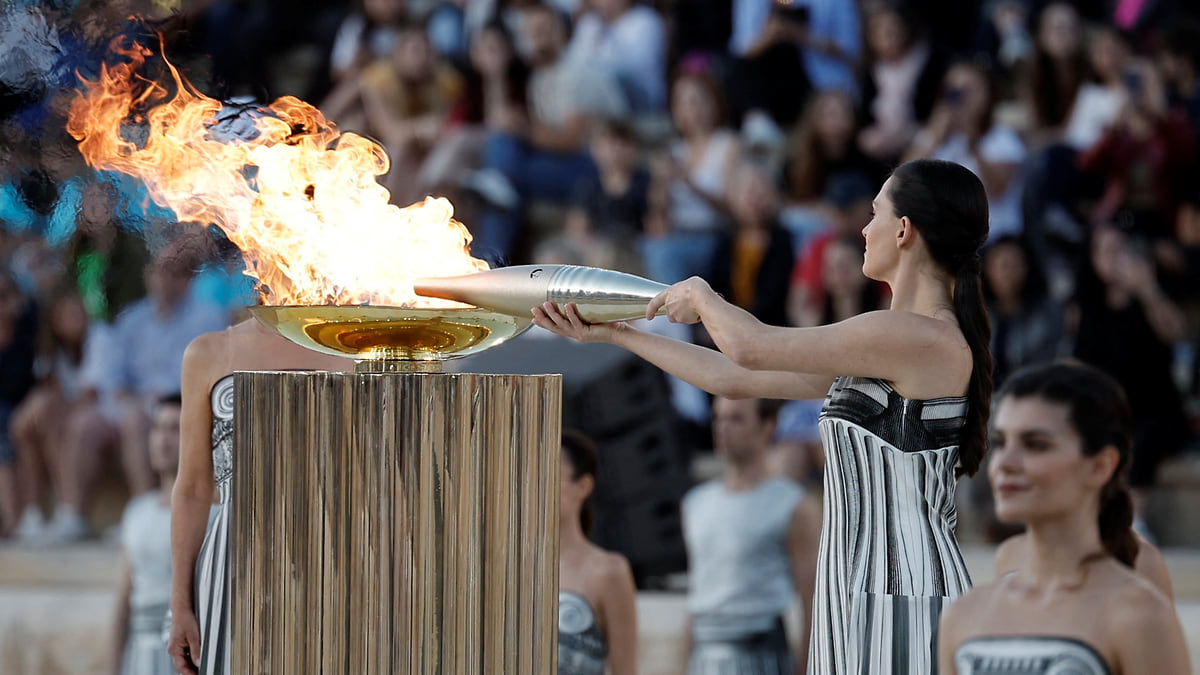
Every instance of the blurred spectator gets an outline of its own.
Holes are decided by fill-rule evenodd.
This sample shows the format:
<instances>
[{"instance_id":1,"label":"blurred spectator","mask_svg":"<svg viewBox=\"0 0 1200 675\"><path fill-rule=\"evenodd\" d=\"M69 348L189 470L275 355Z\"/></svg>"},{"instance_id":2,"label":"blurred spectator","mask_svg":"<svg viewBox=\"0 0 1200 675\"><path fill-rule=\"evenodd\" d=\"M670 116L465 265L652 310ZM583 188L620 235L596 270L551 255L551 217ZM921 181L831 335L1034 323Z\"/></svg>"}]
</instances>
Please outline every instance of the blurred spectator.
<instances>
[{"instance_id":1,"label":"blurred spectator","mask_svg":"<svg viewBox=\"0 0 1200 675\"><path fill-rule=\"evenodd\" d=\"M1135 528L1147 535L1143 517L1148 489L1154 484L1159 463L1182 447L1188 435L1181 398L1172 375L1173 347L1182 337L1185 326L1183 312L1160 288L1153 260L1145 240L1131 239L1113 226L1103 225L1094 230L1088 261L1083 268L1069 317L1075 341L1074 356L1113 375L1127 392L1133 417L1134 439L1129 478L1134 500Z\"/></svg>"},{"instance_id":2,"label":"blurred spectator","mask_svg":"<svg viewBox=\"0 0 1200 675\"><path fill-rule=\"evenodd\" d=\"M824 292L822 296L811 298L809 303L796 308L795 321L798 326L805 327L832 324L860 314L885 308L884 295L879 284L870 280L863 273L864 249L862 237L844 238L832 239L825 248L822 262L821 281Z\"/></svg>"},{"instance_id":3,"label":"blurred spectator","mask_svg":"<svg viewBox=\"0 0 1200 675\"><path fill-rule=\"evenodd\" d=\"M220 330L228 325L228 317L219 308L199 302L189 294L195 264L187 250L175 245L159 252L146 270L147 296L125 309L110 328L98 333L90 345L84 361L84 404L67 420L63 451L60 503L46 536L50 541L67 541L86 536L90 532L85 517L103 460L115 451L120 458L131 495L137 496L155 488L147 447L148 417L154 402L162 396L179 390L182 355L189 341L201 333Z\"/></svg>"},{"instance_id":4,"label":"blurred spectator","mask_svg":"<svg viewBox=\"0 0 1200 675\"><path fill-rule=\"evenodd\" d=\"M840 172L857 171L882 183L884 171L882 165L864 155L855 143L855 130L854 103L848 94L837 90L818 92L808 102L795 134L786 171L787 199L792 204L814 208L826 193L830 176Z\"/></svg>"},{"instance_id":5,"label":"blurred spectator","mask_svg":"<svg viewBox=\"0 0 1200 675\"><path fill-rule=\"evenodd\" d=\"M946 66L942 53L921 34L915 18L904 4L884 3L867 13L866 32L868 55L862 86L861 130L858 139L861 149L869 156L890 165L894 163L908 146L918 129L928 118L936 101Z\"/></svg>"},{"instance_id":6,"label":"blurred spectator","mask_svg":"<svg viewBox=\"0 0 1200 675\"><path fill-rule=\"evenodd\" d=\"M171 592L170 500L179 464L181 401L179 393L161 397L154 410L149 433L149 460L158 481L157 490L134 497L126 506L120 526L120 539L122 554L122 570L118 588L114 626L113 675L165 675L176 672L165 647L163 629Z\"/></svg>"},{"instance_id":7,"label":"blurred spectator","mask_svg":"<svg viewBox=\"0 0 1200 675\"><path fill-rule=\"evenodd\" d=\"M426 191L439 192L448 190L470 170L478 168L483 145L489 132L501 132L519 128L524 125L526 117L526 93L530 71L516 51L511 34L501 21L493 21L480 28L470 40L469 64L464 77L464 94L450 117L452 126L431 150L422 167L418 182Z\"/></svg>"},{"instance_id":8,"label":"blurred spectator","mask_svg":"<svg viewBox=\"0 0 1200 675\"><path fill-rule=\"evenodd\" d=\"M713 289L738 306L750 312L763 323L779 326L788 325L787 308L787 288L795 260L790 234L779 222L780 196L772 177L765 167L749 162L743 162L734 170L728 188L728 200L733 222L733 230L720 236L712 262L712 271L707 277Z\"/></svg>"},{"instance_id":9,"label":"blurred spectator","mask_svg":"<svg viewBox=\"0 0 1200 675\"><path fill-rule=\"evenodd\" d=\"M574 62L581 68L601 68L620 84L631 110L636 113L659 113L666 109L666 62L667 50L665 25L658 13L649 6L635 4L635 0L592 0L588 5L590 9L578 19L564 58Z\"/></svg>"},{"instance_id":10,"label":"blurred spectator","mask_svg":"<svg viewBox=\"0 0 1200 675\"><path fill-rule=\"evenodd\" d=\"M453 67L439 60L433 51L424 25L409 23L399 28L393 51L389 58L375 61L364 69L360 77L346 78L330 95L324 105L326 114L343 128L359 131L380 140L390 156L390 170L380 181L391 192L393 202L404 206L420 198L416 175L427 154L443 132L453 110L463 95L462 79Z\"/></svg>"},{"instance_id":11,"label":"blurred spectator","mask_svg":"<svg viewBox=\"0 0 1200 675\"><path fill-rule=\"evenodd\" d=\"M20 488L16 480L16 454L11 435L11 422L14 411L33 385L34 378L33 367L35 354L36 312L34 305L25 298L16 281L5 271L0 276L0 536L7 537L13 530L20 514Z\"/></svg>"},{"instance_id":12,"label":"blurred spectator","mask_svg":"<svg viewBox=\"0 0 1200 675\"><path fill-rule=\"evenodd\" d=\"M1058 139L1070 114L1080 87L1086 77L1088 66L1081 22L1078 14L1069 3L1055 2L1046 6L1038 17L1034 50L1019 88L1029 116L1026 131L1031 142L1037 149Z\"/></svg>"},{"instance_id":13,"label":"blurred spectator","mask_svg":"<svg viewBox=\"0 0 1200 675\"><path fill-rule=\"evenodd\" d=\"M485 197L490 206L478 218L472 229L475 238L473 254L503 261L511 255L518 240L525 206L530 199L542 199L565 204L578 182L594 173L595 167L585 148L590 125L598 117L626 117L628 109L618 84L601 70L580 67L562 57L567 37L567 27L559 14L549 6L535 5L525 10L523 23L532 71L528 94L529 121L522 127L518 120L488 137L483 154L483 169L468 180L468 186Z\"/></svg>"},{"instance_id":14,"label":"blurred spectator","mask_svg":"<svg viewBox=\"0 0 1200 675\"><path fill-rule=\"evenodd\" d=\"M782 221L792 234L797 257L801 254L812 236L827 228L830 215L822 202L831 176L839 173L852 172L860 173L881 184L885 177L884 165L866 156L857 146L853 100L844 92L831 90L817 93L808 102L797 128L790 150L790 156L783 168L787 205L781 214Z\"/></svg>"},{"instance_id":15,"label":"blurred spectator","mask_svg":"<svg viewBox=\"0 0 1200 675\"><path fill-rule=\"evenodd\" d=\"M766 114L779 126L788 127L798 118L804 101L812 88L801 58L800 44L808 38L809 9L805 6L786 3L775 3L770 0L733 0L733 20L729 51L733 57L726 80L733 124L739 127L750 113Z\"/></svg>"},{"instance_id":16,"label":"blurred spectator","mask_svg":"<svg viewBox=\"0 0 1200 675\"><path fill-rule=\"evenodd\" d=\"M994 83L988 71L979 66L964 62L952 66L946 73L941 96L928 121L906 153L905 161L927 157L955 162L966 167L979 176L986 190L989 202L989 238L1022 233L1022 184L1018 174L1027 152L1017 132L1002 124L994 122L995 96Z\"/></svg>"},{"instance_id":17,"label":"blurred spectator","mask_svg":"<svg viewBox=\"0 0 1200 675\"><path fill-rule=\"evenodd\" d=\"M73 286L63 284L48 301L36 371L38 382L12 415L12 436L17 452L17 465L21 481L22 513L17 535L22 541L35 542L42 536L47 521L43 511L52 487L57 494L60 490L65 432L63 421L71 418L81 400L81 371L88 335L88 317L81 297Z\"/></svg>"},{"instance_id":18,"label":"blurred spectator","mask_svg":"<svg viewBox=\"0 0 1200 675\"><path fill-rule=\"evenodd\" d=\"M89 317L100 322L110 322L129 305L143 297L146 291L144 269L150 258L143 236L122 226L117 220L116 212L119 195L113 184L95 175L82 184L79 207L74 224L74 233L68 241L64 252L68 278L73 280L81 296Z\"/></svg>"},{"instance_id":19,"label":"blurred spectator","mask_svg":"<svg viewBox=\"0 0 1200 675\"><path fill-rule=\"evenodd\" d=\"M1063 141L1066 145L1079 151L1092 147L1100 140L1105 130L1115 122L1128 98L1129 91L1125 77L1130 58L1130 49L1123 36L1112 28L1102 28L1092 35L1088 49L1088 61L1092 79L1081 84L1077 92L1064 128Z\"/></svg>"},{"instance_id":20,"label":"blurred spectator","mask_svg":"<svg viewBox=\"0 0 1200 675\"><path fill-rule=\"evenodd\" d=\"M1184 112L1190 121L1192 128L1200 131L1200 18L1190 17L1174 23L1167 27L1158 61L1159 68L1165 83L1170 108Z\"/></svg>"},{"instance_id":21,"label":"blurred spectator","mask_svg":"<svg viewBox=\"0 0 1200 675\"><path fill-rule=\"evenodd\" d=\"M825 458L818 425L820 414L824 403L823 399L786 400L780 408L773 443L768 458L772 473L789 479L809 489L821 490Z\"/></svg>"},{"instance_id":22,"label":"blurred spectator","mask_svg":"<svg viewBox=\"0 0 1200 675\"><path fill-rule=\"evenodd\" d=\"M794 269L789 289L788 307L792 325L799 325L805 316L811 316L815 309L825 306L824 272L826 249L834 242L841 239L862 239L862 230L871 219L872 203L879 186L866 176L856 172L846 172L832 175L827 185L823 208L831 213L829 228L810 239Z\"/></svg>"},{"instance_id":23,"label":"blurred spectator","mask_svg":"<svg viewBox=\"0 0 1200 675\"><path fill-rule=\"evenodd\" d=\"M1112 222L1120 213L1129 220L1128 225L1139 234L1154 238L1170 238L1174 236L1175 215L1178 204L1176 178L1194 163L1196 152L1195 134L1183 112L1170 110L1162 82L1152 64L1138 60L1129 66L1125 74L1126 95L1120 113L1112 125L1107 128L1098 141L1078 157L1079 166L1103 181L1103 192L1089 215L1093 223Z\"/></svg>"},{"instance_id":24,"label":"blurred spectator","mask_svg":"<svg viewBox=\"0 0 1200 675\"><path fill-rule=\"evenodd\" d=\"M986 5L979 15L980 26L977 32L974 49L977 54L986 58L995 68L1002 98L1008 95L1020 71L1033 57L1035 49L1033 40L1028 30L1028 21L1029 4L1023 0L997 0Z\"/></svg>"},{"instance_id":25,"label":"blurred spectator","mask_svg":"<svg viewBox=\"0 0 1200 675\"><path fill-rule=\"evenodd\" d=\"M390 58L400 38L401 27L406 17L405 0L361 0L360 6L352 10L339 24L330 52L329 63L332 78L335 84L345 79L358 76L364 68L377 61Z\"/></svg>"},{"instance_id":26,"label":"blurred spectator","mask_svg":"<svg viewBox=\"0 0 1200 675\"><path fill-rule=\"evenodd\" d=\"M640 274L642 265L634 247L640 237L648 209L650 173L639 164L637 138L631 125L619 120L604 120L596 124L592 135L591 153L598 170L595 175L587 177L576 187L566 221L564 234L582 250L588 252L588 265L619 269Z\"/></svg>"},{"instance_id":27,"label":"blurred spectator","mask_svg":"<svg viewBox=\"0 0 1200 675\"><path fill-rule=\"evenodd\" d=\"M660 155L654 165L650 215L647 224L643 253L647 275L663 283L672 283L707 272L714 253L718 235L727 223L726 195L730 176L739 156L738 136L724 126L725 117L721 91L716 81L705 73L684 71L675 77L672 87L671 112L678 137L670 143L669 151Z\"/></svg>"},{"instance_id":28,"label":"blurred spectator","mask_svg":"<svg viewBox=\"0 0 1200 675\"><path fill-rule=\"evenodd\" d=\"M689 575L690 649L688 673L775 673L804 672L808 650L811 602L814 588L821 516L819 504L793 482L771 474L768 465L768 448L775 427L778 401L717 398L713 405L713 436L715 452L727 463L720 477L689 490L682 502L684 536L688 552ZM789 647L782 619L794 601L805 610L796 652Z\"/></svg>"},{"instance_id":29,"label":"blurred spectator","mask_svg":"<svg viewBox=\"0 0 1200 675\"><path fill-rule=\"evenodd\" d=\"M982 288L992 328L992 351L994 367L993 381L1000 386L1009 373L1023 366L1049 361L1064 352L1064 319L1061 305L1049 292L1043 271L1037 267L1028 247L1017 236L1005 235L992 241L984 252L982 263Z\"/></svg>"}]
</instances>

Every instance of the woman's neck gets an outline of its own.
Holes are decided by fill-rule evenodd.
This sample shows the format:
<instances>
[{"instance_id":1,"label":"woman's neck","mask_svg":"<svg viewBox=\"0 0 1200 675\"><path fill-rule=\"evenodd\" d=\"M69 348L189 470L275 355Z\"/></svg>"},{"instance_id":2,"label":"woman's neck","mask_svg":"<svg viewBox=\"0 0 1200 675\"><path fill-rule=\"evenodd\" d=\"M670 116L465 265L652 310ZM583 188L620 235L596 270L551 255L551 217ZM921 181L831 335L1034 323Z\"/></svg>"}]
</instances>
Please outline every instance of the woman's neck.
<instances>
[{"instance_id":1,"label":"woman's neck","mask_svg":"<svg viewBox=\"0 0 1200 675\"><path fill-rule=\"evenodd\" d=\"M1064 587L1078 586L1081 582L1082 564L1088 559L1105 551L1100 535L1095 513L1084 509L1080 509L1075 512L1063 517L1028 524L1028 547L1024 563L1018 572L1022 581L1036 587L1048 590Z\"/></svg>"},{"instance_id":2,"label":"woman's neck","mask_svg":"<svg viewBox=\"0 0 1200 675\"><path fill-rule=\"evenodd\" d=\"M891 310L907 311L932 317L938 317L948 312L952 315L954 311L952 283L944 273L923 269L915 265L899 266L894 279L889 282L892 291Z\"/></svg>"},{"instance_id":3,"label":"woman's neck","mask_svg":"<svg viewBox=\"0 0 1200 675\"><path fill-rule=\"evenodd\" d=\"M587 545L590 541L587 536L583 531L579 513L575 512L570 514L564 514L560 521L560 551L566 551L578 547Z\"/></svg>"}]
</instances>

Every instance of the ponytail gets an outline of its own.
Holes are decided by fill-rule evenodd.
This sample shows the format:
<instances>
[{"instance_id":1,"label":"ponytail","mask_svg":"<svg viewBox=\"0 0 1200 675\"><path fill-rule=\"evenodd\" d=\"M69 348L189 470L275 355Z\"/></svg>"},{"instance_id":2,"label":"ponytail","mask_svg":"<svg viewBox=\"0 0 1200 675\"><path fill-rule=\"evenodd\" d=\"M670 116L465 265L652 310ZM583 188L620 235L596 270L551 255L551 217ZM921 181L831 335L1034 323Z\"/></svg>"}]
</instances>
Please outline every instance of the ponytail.
<instances>
[{"instance_id":1,"label":"ponytail","mask_svg":"<svg viewBox=\"0 0 1200 675\"><path fill-rule=\"evenodd\" d=\"M972 352L972 370L968 388L968 406L965 423L961 433L959 460L956 474L972 476L977 472L988 449L988 424L993 386L993 361L990 351L991 329L983 298L979 275L978 256L962 266L956 276L954 292L954 308L959 327Z\"/></svg>"},{"instance_id":2,"label":"ponytail","mask_svg":"<svg viewBox=\"0 0 1200 675\"><path fill-rule=\"evenodd\" d=\"M968 406L965 423L960 433L959 458L956 475L975 475L987 450L993 367L990 349L991 331L981 288L979 253L988 236L988 204L986 192L979 178L964 166L941 160L923 159L905 163L892 172L890 195L895 216L910 218L935 262L953 279L953 305L959 327L972 352L972 371L968 387Z\"/></svg>"},{"instance_id":3,"label":"ponytail","mask_svg":"<svg viewBox=\"0 0 1200 675\"><path fill-rule=\"evenodd\" d=\"M1101 502L1098 520L1102 544L1108 553L1127 566L1133 568L1140 546L1132 529L1133 517L1133 505L1131 495L1122 475L1117 472L1101 492Z\"/></svg>"}]
</instances>

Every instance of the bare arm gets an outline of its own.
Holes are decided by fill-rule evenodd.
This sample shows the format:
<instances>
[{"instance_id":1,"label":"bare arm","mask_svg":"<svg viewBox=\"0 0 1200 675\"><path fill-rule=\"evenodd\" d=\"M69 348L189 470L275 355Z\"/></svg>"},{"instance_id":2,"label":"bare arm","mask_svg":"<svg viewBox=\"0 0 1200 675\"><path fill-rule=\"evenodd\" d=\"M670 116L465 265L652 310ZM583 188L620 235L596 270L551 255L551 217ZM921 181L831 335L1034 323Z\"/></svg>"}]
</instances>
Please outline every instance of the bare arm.
<instances>
[{"instance_id":1,"label":"bare arm","mask_svg":"<svg viewBox=\"0 0 1200 675\"><path fill-rule=\"evenodd\" d=\"M638 662L638 628L635 585L630 567L624 557L614 555L614 562L608 571L608 578L603 586L610 591L605 599L605 633L609 640L610 671L612 675L636 675Z\"/></svg>"},{"instance_id":2,"label":"bare arm","mask_svg":"<svg viewBox=\"0 0 1200 675\"><path fill-rule=\"evenodd\" d=\"M573 304L567 304L565 316L551 303L533 309L536 324L561 335L585 342L608 342L633 352L668 373L711 393L731 398L759 397L792 399L825 397L832 382L832 377L780 371L755 371L740 366L718 351L633 328L627 324L588 324L582 320Z\"/></svg>"},{"instance_id":3,"label":"bare arm","mask_svg":"<svg viewBox=\"0 0 1200 675\"><path fill-rule=\"evenodd\" d=\"M800 628L800 642L797 646L795 662L795 672L799 674L806 672L811 628L812 603L815 592L815 582L822 516L820 505L810 496L806 496L798 502L792 516L788 531L788 554L797 600L803 611L803 618Z\"/></svg>"},{"instance_id":4,"label":"bare arm","mask_svg":"<svg viewBox=\"0 0 1200 675\"><path fill-rule=\"evenodd\" d=\"M182 414L180 424L181 443L179 472L172 494L171 524L172 586L170 602L172 626L168 649L177 668L183 673L196 672L192 664L199 655L199 634L193 601L193 582L196 560L204 538L215 490L212 461L210 392L213 380L207 364L218 361L216 351L219 343L211 333L195 339L185 352L182 369Z\"/></svg>"},{"instance_id":5,"label":"bare arm","mask_svg":"<svg viewBox=\"0 0 1200 675\"><path fill-rule=\"evenodd\" d=\"M885 310L864 313L834 324L807 328L790 328L770 326L759 321L748 312L725 301L700 278L694 277L672 286L655 298L647 307L647 316L651 316L664 306L671 321L687 323L702 321L715 343L735 364L750 370L773 370L834 376L845 375L878 378L894 383L903 394L911 398L929 398L959 393L946 391L947 381L960 381L964 390L972 363L970 351L957 328L948 323L910 312Z\"/></svg>"},{"instance_id":6,"label":"bare arm","mask_svg":"<svg viewBox=\"0 0 1200 675\"><path fill-rule=\"evenodd\" d=\"M132 590L132 567L127 554L122 553L120 577L116 595L116 602L113 631L113 652L112 671L113 675L120 675L122 669L124 654L129 632L130 612L130 598Z\"/></svg>"}]
</instances>

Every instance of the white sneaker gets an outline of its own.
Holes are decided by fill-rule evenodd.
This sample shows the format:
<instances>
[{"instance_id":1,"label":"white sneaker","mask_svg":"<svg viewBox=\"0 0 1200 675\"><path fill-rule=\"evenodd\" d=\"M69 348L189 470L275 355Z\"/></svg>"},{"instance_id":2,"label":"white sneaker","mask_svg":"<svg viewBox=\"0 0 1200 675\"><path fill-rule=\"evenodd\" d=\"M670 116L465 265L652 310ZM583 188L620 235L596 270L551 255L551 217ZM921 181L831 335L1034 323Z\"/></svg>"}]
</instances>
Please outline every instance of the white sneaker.
<instances>
[{"instance_id":1,"label":"white sneaker","mask_svg":"<svg viewBox=\"0 0 1200 675\"><path fill-rule=\"evenodd\" d=\"M41 543L50 544L69 543L89 537L91 533L91 528L81 514L73 509L60 506L57 510L54 519L46 529L45 534L41 539Z\"/></svg>"},{"instance_id":2,"label":"white sneaker","mask_svg":"<svg viewBox=\"0 0 1200 675\"><path fill-rule=\"evenodd\" d=\"M47 526L45 519L40 509L33 507L27 507L24 511L16 529L15 534L18 540L25 543L31 543L37 541L43 536Z\"/></svg>"}]
</instances>

